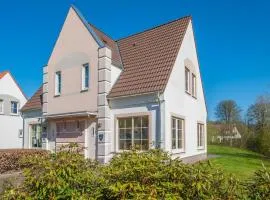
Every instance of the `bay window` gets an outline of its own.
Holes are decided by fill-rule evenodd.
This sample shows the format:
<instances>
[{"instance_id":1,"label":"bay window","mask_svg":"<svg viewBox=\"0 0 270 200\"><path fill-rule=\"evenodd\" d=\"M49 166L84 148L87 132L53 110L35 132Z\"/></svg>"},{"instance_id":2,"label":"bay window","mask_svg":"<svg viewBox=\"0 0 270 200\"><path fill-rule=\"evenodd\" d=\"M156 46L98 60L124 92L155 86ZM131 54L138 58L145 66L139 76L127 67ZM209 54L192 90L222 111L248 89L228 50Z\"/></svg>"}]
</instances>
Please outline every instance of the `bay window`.
<instances>
[{"instance_id":1,"label":"bay window","mask_svg":"<svg viewBox=\"0 0 270 200\"><path fill-rule=\"evenodd\" d=\"M148 150L149 148L149 120L148 116L136 116L132 117L118 118L118 124L119 144L119 149L122 150L129 150L133 147L139 150Z\"/></svg>"}]
</instances>

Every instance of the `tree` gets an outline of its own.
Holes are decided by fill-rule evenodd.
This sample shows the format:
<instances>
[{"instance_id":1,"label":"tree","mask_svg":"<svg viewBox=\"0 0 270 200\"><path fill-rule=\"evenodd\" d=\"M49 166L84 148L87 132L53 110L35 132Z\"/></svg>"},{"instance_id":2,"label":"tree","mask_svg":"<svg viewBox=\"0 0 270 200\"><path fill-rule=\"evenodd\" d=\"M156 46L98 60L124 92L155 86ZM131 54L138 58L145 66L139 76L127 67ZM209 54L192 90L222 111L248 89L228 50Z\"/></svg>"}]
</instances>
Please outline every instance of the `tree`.
<instances>
[{"instance_id":1,"label":"tree","mask_svg":"<svg viewBox=\"0 0 270 200\"><path fill-rule=\"evenodd\" d=\"M258 129L264 128L269 123L270 107L270 97L266 95L265 95L257 98L256 102L249 107L247 111L247 124L250 126L248 127L254 126Z\"/></svg>"},{"instance_id":2,"label":"tree","mask_svg":"<svg viewBox=\"0 0 270 200\"><path fill-rule=\"evenodd\" d=\"M241 120L240 114L241 112L241 110L237 104L234 100L223 100L217 105L215 115L219 122L221 122L221 130L220 130L223 137L223 139L225 135L229 135L230 136L234 135L233 131L233 126L238 122ZM230 141L231 147L232 145L232 137Z\"/></svg>"},{"instance_id":3,"label":"tree","mask_svg":"<svg viewBox=\"0 0 270 200\"><path fill-rule=\"evenodd\" d=\"M240 113L241 113L241 109L240 108L234 100L224 100L218 103L220 104L217 105L215 113L216 117L218 120L219 121L226 124L230 124L238 122L241 120Z\"/></svg>"}]
</instances>

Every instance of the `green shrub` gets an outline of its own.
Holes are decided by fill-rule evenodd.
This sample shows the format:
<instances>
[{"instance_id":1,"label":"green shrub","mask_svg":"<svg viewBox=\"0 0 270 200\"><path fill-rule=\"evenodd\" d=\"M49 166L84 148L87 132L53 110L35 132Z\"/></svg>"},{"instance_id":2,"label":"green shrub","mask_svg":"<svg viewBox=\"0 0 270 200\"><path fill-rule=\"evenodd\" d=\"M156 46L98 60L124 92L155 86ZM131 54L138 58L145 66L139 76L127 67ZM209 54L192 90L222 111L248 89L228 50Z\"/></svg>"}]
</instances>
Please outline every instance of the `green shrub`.
<instances>
[{"instance_id":1,"label":"green shrub","mask_svg":"<svg viewBox=\"0 0 270 200\"><path fill-rule=\"evenodd\" d=\"M15 171L19 170L23 167L27 167L28 166L23 166L20 162L20 160L24 157L30 157L37 156L37 157L48 154L48 152L44 150L25 149L10 149L6 150L0 150L0 174L3 173L5 173L9 171Z\"/></svg>"},{"instance_id":2,"label":"green shrub","mask_svg":"<svg viewBox=\"0 0 270 200\"><path fill-rule=\"evenodd\" d=\"M261 200L270 199L270 169L268 169L263 166L263 169L259 170L255 172L254 177L247 185L247 186L249 193L249 197L250 199L254 199Z\"/></svg>"},{"instance_id":3,"label":"green shrub","mask_svg":"<svg viewBox=\"0 0 270 200\"><path fill-rule=\"evenodd\" d=\"M254 179L247 184L243 184L233 177L225 175L221 170L213 167L210 162L199 163L192 165L183 164L179 159L171 159L170 155L160 150L151 150L147 152L128 151L115 156L109 164L105 165L101 165L93 161L84 159L83 155L79 153L81 150L76 144L70 144L65 150L49 156L44 155L25 158L23 162L27 167L24 171L25 180L23 184L17 188L12 188L6 191L2 199L16 200L25 199L47 199L51 200L58 199L119 199L189 199L196 200L202 199L223 200L246 199L270 199L270 176L269 169L264 168L256 173Z\"/></svg>"},{"instance_id":4,"label":"green shrub","mask_svg":"<svg viewBox=\"0 0 270 200\"><path fill-rule=\"evenodd\" d=\"M104 178L107 182L103 193L105 199L238 199L241 195L241 190L238 181L232 177L226 177L222 171L213 168L210 163L203 163L195 165L189 165L183 164L180 160L176 159L173 160L168 154L159 150L153 150L143 153L138 153L135 151L123 153L113 159L109 165L103 169L103 174Z\"/></svg>"}]
</instances>

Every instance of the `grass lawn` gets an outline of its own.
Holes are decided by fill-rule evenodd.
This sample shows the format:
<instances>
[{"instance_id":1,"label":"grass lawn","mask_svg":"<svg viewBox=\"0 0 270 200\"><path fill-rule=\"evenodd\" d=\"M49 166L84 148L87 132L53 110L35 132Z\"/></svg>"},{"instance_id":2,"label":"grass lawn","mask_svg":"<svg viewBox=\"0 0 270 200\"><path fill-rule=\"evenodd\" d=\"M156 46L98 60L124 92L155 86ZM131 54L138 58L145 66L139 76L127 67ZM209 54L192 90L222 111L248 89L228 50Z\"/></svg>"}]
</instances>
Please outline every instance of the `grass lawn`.
<instances>
[{"instance_id":1,"label":"grass lawn","mask_svg":"<svg viewBox=\"0 0 270 200\"><path fill-rule=\"evenodd\" d=\"M261 168L263 162L266 167L270 167L270 159L266 159L261 155L257 153L243 149L224 146L214 145L208 145L208 154L214 154L220 156L216 158L211 158L211 163L222 168L225 172L233 174L240 179L244 180L247 179L253 175L254 171Z\"/></svg>"}]
</instances>

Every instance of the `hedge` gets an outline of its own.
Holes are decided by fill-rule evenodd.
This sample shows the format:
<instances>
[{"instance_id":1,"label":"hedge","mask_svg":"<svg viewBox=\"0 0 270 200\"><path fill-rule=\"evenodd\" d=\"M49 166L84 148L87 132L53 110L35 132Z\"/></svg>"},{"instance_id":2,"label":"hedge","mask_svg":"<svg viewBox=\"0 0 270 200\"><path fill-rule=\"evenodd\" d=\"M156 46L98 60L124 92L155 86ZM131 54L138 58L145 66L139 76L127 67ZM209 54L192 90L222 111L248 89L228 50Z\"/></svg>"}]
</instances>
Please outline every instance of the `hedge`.
<instances>
[{"instance_id":1,"label":"hedge","mask_svg":"<svg viewBox=\"0 0 270 200\"><path fill-rule=\"evenodd\" d=\"M26 166L22 166L22 164L20 162L21 159L25 157L28 157L44 155L48 155L48 152L44 150L34 149L3 149L1 150L0 151L0 174L5 173L11 171L17 171L21 169L23 167L28 167Z\"/></svg>"},{"instance_id":2,"label":"hedge","mask_svg":"<svg viewBox=\"0 0 270 200\"><path fill-rule=\"evenodd\" d=\"M249 182L241 182L234 177L224 174L223 171L212 166L210 162L206 162L192 165L183 164L180 160L171 158L168 153L158 150L151 150L145 153L133 151L125 152L115 156L108 165L103 165L97 163L97 162L85 159L73 145L68 150L59 152L55 154L45 155L24 159L24 163L28 165L24 170L25 181L18 187L9 188L3 195L1 199L14 200L26 200L31 199L36 200L45 199L56 200L65 199L69 200L78 199L82 200L95 199L105 200L132 199L171 199L182 200L186 199L199 200L222 200L255 199L259 200L270 199L270 169L264 167L255 173L254 177Z\"/></svg>"}]
</instances>

